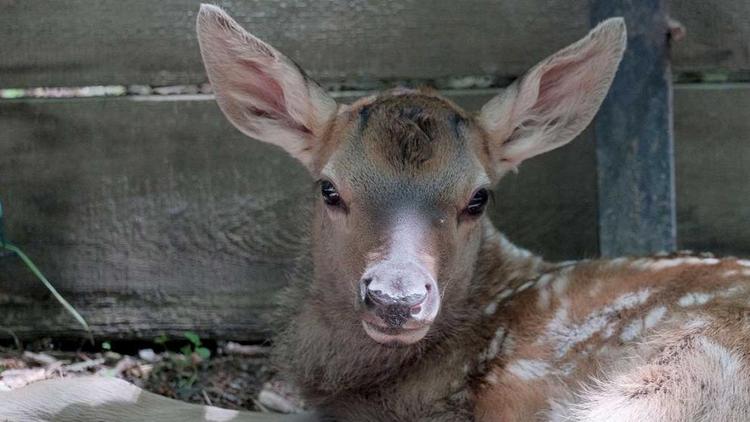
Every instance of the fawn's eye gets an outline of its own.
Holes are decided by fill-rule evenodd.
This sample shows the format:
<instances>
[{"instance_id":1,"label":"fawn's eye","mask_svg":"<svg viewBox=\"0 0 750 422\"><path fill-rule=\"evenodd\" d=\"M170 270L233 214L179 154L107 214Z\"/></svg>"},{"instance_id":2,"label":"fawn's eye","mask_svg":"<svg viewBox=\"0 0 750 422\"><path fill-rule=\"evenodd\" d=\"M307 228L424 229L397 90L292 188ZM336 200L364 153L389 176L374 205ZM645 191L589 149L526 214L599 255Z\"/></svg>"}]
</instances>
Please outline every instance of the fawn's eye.
<instances>
[{"instance_id":1,"label":"fawn's eye","mask_svg":"<svg viewBox=\"0 0 750 422\"><path fill-rule=\"evenodd\" d=\"M484 210L489 198L489 194L487 189L481 188L475 192L464 211L467 214L471 216L477 216L481 214Z\"/></svg>"},{"instance_id":2,"label":"fawn's eye","mask_svg":"<svg viewBox=\"0 0 750 422\"><path fill-rule=\"evenodd\" d=\"M330 181L324 180L320 184L322 197L325 203L330 206L341 206L343 203L339 194L334 185Z\"/></svg>"}]
</instances>

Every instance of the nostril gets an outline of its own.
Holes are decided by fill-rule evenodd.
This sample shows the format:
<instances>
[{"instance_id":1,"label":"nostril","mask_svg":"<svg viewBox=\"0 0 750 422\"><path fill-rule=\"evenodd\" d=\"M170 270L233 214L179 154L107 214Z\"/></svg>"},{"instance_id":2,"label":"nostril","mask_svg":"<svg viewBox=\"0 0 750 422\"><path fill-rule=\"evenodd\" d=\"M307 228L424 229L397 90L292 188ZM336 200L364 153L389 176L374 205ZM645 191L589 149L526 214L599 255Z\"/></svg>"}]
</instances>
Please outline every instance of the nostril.
<instances>
[{"instance_id":1,"label":"nostril","mask_svg":"<svg viewBox=\"0 0 750 422\"><path fill-rule=\"evenodd\" d=\"M362 279L362 283L367 287L369 287L373 279L370 277Z\"/></svg>"},{"instance_id":2,"label":"nostril","mask_svg":"<svg viewBox=\"0 0 750 422\"><path fill-rule=\"evenodd\" d=\"M431 284L427 284L426 283L425 288L428 293L430 292L432 288Z\"/></svg>"}]
</instances>

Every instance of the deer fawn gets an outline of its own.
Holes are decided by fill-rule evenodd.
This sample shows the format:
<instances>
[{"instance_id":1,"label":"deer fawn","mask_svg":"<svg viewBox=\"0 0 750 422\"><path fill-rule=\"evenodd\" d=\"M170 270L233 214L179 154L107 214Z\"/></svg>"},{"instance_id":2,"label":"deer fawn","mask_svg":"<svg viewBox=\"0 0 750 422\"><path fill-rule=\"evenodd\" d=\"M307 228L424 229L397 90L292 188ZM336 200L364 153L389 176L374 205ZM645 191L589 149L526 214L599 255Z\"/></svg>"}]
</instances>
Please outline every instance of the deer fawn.
<instances>
[{"instance_id":1,"label":"deer fawn","mask_svg":"<svg viewBox=\"0 0 750 422\"><path fill-rule=\"evenodd\" d=\"M432 91L399 89L364 98L350 105L338 105L288 58L244 30L220 9L203 5L197 21L202 56L218 103L229 120L248 136L280 146L302 163L316 180L320 198L315 202L311 228L310 274L295 280L283 299L280 335L275 343L277 363L317 413L305 416L323 421L750 421L750 320L748 316L750 261L681 255L549 263L506 240L483 214L491 187L525 160L568 143L588 125L606 95L625 48L625 24L617 17L602 23L583 39L542 61L473 116Z\"/></svg>"}]
</instances>

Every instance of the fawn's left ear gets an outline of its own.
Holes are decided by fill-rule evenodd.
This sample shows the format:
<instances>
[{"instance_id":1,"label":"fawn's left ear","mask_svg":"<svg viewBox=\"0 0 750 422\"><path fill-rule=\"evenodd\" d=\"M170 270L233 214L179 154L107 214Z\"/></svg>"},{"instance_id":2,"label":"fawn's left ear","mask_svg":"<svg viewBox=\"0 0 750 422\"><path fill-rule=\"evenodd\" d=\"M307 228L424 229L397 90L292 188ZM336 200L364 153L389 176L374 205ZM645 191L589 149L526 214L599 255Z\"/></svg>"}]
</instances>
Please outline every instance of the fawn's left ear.
<instances>
[{"instance_id":1,"label":"fawn's left ear","mask_svg":"<svg viewBox=\"0 0 750 422\"><path fill-rule=\"evenodd\" d=\"M266 43L248 33L221 9L215 6L202 4L197 19L197 31L202 57L219 106L230 121L245 134L256 139L280 146L310 169L320 148L320 139L327 125L336 113L337 105L315 82L307 78L295 63Z\"/></svg>"},{"instance_id":2,"label":"fawn's left ear","mask_svg":"<svg viewBox=\"0 0 750 422\"><path fill-rule=\"evenodd\" d=\"M514 168L524 160L566 144L576 136L590 123L604 99L613 79L626 46L626 30L623 18L611 18L601 23L584 38L552 55L538 64L499 95L490 100L482 109L479 115L479 121L490 137L490 150L497 168L502 171Z\"/></svg>"}]
</instances>

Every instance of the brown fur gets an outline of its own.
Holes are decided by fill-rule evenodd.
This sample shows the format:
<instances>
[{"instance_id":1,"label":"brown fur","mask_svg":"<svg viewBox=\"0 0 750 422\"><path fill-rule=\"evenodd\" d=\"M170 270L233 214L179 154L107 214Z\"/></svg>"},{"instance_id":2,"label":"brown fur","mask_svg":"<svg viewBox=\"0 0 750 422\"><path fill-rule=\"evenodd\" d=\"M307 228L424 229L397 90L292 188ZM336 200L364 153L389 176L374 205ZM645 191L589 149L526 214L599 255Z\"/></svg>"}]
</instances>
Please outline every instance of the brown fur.
<instances>
[{"instance_id":1,"label":"brown fur","mask_svg":"<svg viewBox=\"0 0 750 422\"><path fill-rule=\"evenodd\" d=\"M206 8L198 18L202 52L221 107L239 130L284 148L308 167L312 176L335 188L340 200L336 206L317 199L310 220L310 249L285 296L277 319L282 325L276 344L275 361L323 418L342 421L523 421L536 420L617 421L740 420L750 406L750 382L745 383L749 330L745 302L750 294L750 270L743 261L683 256L551 264L508 242L485 217L466 212L475 191L490 187L522 161L571 141L591 121L610 85L625 48L625 28L622 19L607 20L581 40L544 60L472 116L434 92L396 89L333 109L331 100L275 50L244 31L217 8ZM372 280L363 277L371 268L382 269L391 279L379 279L379 289L400 288L416 279L419 288L439 290L439 309L415 341L399 341L412 335L374 335L362 294ZM399 254L431 274L398 270L403 261L383 259ZM740 409L721 410L720 394L735 394ZM254 67L243 66L236 57L249 57Z\"/></svg>"}]
</instances>

